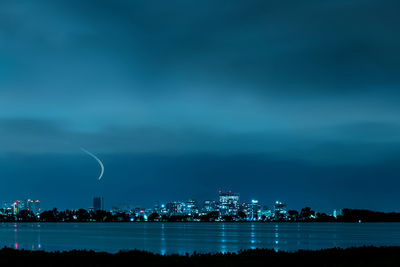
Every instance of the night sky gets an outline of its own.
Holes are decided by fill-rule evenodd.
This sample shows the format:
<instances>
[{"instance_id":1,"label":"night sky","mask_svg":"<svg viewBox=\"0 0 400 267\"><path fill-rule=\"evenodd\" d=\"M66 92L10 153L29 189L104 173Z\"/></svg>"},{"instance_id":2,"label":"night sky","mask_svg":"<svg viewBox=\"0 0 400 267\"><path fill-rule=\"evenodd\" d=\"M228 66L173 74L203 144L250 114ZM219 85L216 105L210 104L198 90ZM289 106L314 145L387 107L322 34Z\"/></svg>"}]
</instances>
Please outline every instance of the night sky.
<instances>
[{"instance_id":1,"label":"night sky","mask_svg":"<svg viewBox=\"0 0 400 267\"><path fill-rule=\"evenodd\" d=\"M218 190L230 190L240 193L243 202L254 198L270 206L276 200L285 201L290 209L298 209L308 205L321 212L343 207L400 211L400 36L399 1L372 0L258 1L220 1L82 0L14 1L0 1L0 202L28 198L40 199L44 208L89 208L95 195L104 195L106 208L124 203L151 207L156 201L216 199ZM81 146L97 155L105 165L104 178L98 182L100 168L96 161L81 151Z\"/></svg>"}]
</instances>

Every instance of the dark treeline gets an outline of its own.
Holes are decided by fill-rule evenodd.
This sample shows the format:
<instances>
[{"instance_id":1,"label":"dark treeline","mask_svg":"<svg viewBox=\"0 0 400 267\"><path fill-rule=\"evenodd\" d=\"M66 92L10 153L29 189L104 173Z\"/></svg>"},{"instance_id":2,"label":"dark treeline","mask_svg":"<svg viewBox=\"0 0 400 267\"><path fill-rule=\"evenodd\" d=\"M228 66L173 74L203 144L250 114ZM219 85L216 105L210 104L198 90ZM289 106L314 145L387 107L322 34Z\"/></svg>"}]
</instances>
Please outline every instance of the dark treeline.
<instances>
[{"instance_id":1,"label":"dark treeline","mask_svg":"<svg viewBox=\"0 0 400 267\"><path fill-rule=\"evenodd\" d=\"M84 209L72 210L59 211L55 208L51 210L44 211L39 215L34 215L31 211L25 210L20 211L18 214L14 215L6 214L0 215L0 221L7 222L126 222L131 221L131 216L125 213L119 213L113 214L110 212L101 210L95 211L88 211ZM142 217L133 218L139 221L144 221L143 215Z\"/></svg>"},{"instance_id":2,"label":"dark treeline","mask_svg":"<svg viewBox=\"0 0 400 267\"><path fill-rule=\"evenodd\" d=\"M142 222L146 221L153 222L186 222L190 221L211 222L219 221L230 222L242 222L246 221L246 216L243 212L239 212L237 216L226 216L220 217L218 212L214 211L204 215L195 215L191 216L183 215L160 215L157 213L151 213L147 218L143 215L135 215L122 212L117 213L113 213L101 210L97 211L88 211L84 209L59 211L55 208L51 210L44 211L38 216L27 210L21 210L17 215L7 214L0 214L0 221L3 222ZM368 210L350 209L343 209L341 215L336 217L331 216L324 213L315 212L310 207L305 207L299 212L295 210L289 210L286 218L270 219L262 217L261 222L400 222L400 213L390 212L392 213L377 212Z\"/></svg>"},{"instance_id":3,"label":"dark treeline","mask_svg":"<svg viewBox=\"0 0 400 267\"><path fill-rule=\"evenodd\" d=\"M185 255L161 255L137 250L121 252L113 254L90 251L78 251L50 252L38 251L16 250L4 248L0 251L0 257L4 266L114 266L219 266L326 266L399 266L400 262L400 247L362 247L358 248L339 249L338 248L315 251L279 252L269 249L263 249L247 250L236 253L199 254Z\"/></svg>"},{"instance_id":4,"label":"dark treeline","mask_svg":"<svg viewBox=\"0 0 400 267\"><path fill-rule=\"evenodd\" d=\"M359 221L366 222L400 222L400 213L390 212L391 213L377 212L368 210L352 209L343 209L342 214L343 215L339 217L340 221L349 222L355 222Z\"/></svg>"}]
</instances>

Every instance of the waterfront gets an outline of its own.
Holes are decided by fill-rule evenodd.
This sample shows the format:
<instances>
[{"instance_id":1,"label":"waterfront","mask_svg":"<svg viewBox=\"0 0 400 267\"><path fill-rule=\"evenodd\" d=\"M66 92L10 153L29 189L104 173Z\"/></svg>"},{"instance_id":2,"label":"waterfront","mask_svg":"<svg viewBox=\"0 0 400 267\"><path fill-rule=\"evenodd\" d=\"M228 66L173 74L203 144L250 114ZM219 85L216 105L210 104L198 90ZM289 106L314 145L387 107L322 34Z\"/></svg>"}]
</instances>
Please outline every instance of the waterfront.
<instances>
[{"instance_id":1,"label":"waterfront","mask_svg":"<svg viewBox=\"0 0 400 267\"><path fill-rule=\"evenodd\" d=\"M336 247L346 247L370 245L377 246L400 246L400 223L244 223L2 223L0 227L0 245L20 249L54 251L58 250L89 249L97 251L113 252L136 249L165 254L177 253L182 254L196 251L201 253L234 252L245 249L266 248L285 251L295 251L301 249L309 249L313 250Z\"/></svg>"}]
</instances>

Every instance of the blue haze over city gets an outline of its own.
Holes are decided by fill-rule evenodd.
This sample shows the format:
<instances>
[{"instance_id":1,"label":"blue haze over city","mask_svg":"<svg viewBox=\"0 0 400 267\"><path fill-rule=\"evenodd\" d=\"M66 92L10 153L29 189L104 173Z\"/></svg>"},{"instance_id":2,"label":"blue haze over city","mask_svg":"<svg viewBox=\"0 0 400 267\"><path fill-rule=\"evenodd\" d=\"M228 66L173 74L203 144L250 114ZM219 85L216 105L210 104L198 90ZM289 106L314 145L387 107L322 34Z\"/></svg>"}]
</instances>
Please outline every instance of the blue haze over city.
<instances>
[{"instance_id":1,"label":"blue haze over city","mask_svg":"<svg viewBox=\"0 0 400 267\"><path fill-rule=\"evenodd\" d=\"M0 1L0 201L40 200L41 209L73 209L93 207L93 197L103 196L105 208L127 205L143 208L191 199L199 201L220 199L218 191L240 193L240 203L255 201L272 209L278 200L284 202L288 209L300 209L306 206L328 213L340 208L357 208L384 211L399 211L400 164L400 43L398 11L400 4L396 1L360 0L310 1L156 1L23 0ZM104 165L104 175L99 181L100 167L97 161L80 148L97 156Z\"/></svg>"}]
</instances>

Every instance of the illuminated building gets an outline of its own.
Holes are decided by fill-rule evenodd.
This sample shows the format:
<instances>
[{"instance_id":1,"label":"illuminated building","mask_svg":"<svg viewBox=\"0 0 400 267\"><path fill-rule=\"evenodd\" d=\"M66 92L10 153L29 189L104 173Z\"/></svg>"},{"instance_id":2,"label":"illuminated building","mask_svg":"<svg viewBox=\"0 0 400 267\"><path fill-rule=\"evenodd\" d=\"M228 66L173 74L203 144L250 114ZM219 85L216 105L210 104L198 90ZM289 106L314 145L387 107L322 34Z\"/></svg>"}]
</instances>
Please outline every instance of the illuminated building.
<instances>
[{"instance_id":1,"label":"illuminated building","mask_svg":"<svg viewBox=\"0 0 400 267\"><path fill-rule=\"evenodd\" d=\"M240 207L240 210L244 213L245 213L248 218L250 212L251 206L251 205L252 204L243 202Z\"/></svg>"},{"instance_id":2,"label":"illuminated building","mask_svg":"<svg viewBox=\"0 0 400 267\"><path fill-rule=\"evenodd\" d=\"M18 200L13 203L13 208L14 214L18 214L20 211L25 210L27 209L26 205L26 201L22 201Z\"/></svg>"},{"instance_id":3,"label":"illuminated building","mask_svg":"<svg viewBox=\"0 0 400 267\"><path fill-rule=\"evenodd\" d=\"M4 202L1 210L1 214L4 215L12 215L14 214L14 210L13 207L14 207L12 202Z\"/></svg>"},{"instance_id":4,"label":"illuminated building","mask_svg":"<svg viewBox=\"0 0 400 267\"><path fill-rule=\"evenodd\" d=\"M40 201L38 200L33 200L29 199L27 200L26 201L26 206L27 210L31 211L34 215L39 215L40 213Z\"/></svg>"},{"instance_id":5,"label":"illuminated building","mask_svg":"<svg viewBox=\"0 0 400 267\"><path fill-rule=\"evenodd\" d=\"M171 202L167 203L166 208L170 216L173 215L183 215L184 204L182 202L174 201L176 202Z\"/></svg>"},{"instance_id":6,"label":"illuminated building","mask_svg":"<svg viewBox=\"0 0 400 267\"><path fill-rule=\"evenodd\" d=\"M220 216L233 215L237 215L237 214L239 210L239 194L233 193L230 191L227 193L223 193L219 190L219 210Z\"/></svg>"},{"instance_id":7,"label":"illuminated building","mask_svg":"<svg viewBox=\"0 0 400 267\"><path fill-rule=\"evenodd\" d=\"M259 219L265 221L271 220L273 216L273 214L271 210L266 206L263 206L260 211L259 215Z\"/></svg>"},{"instance_id":8,"label":"illuminated building","mask_svg":"<svg viewBox=\"0 0 400 267\"><path fill-rule=\"evenodd\" d=\"M285 219L287 217L286 204L280 201L276 201L274 207L275 215L275 219L279 220L280 219Z\"/></svg>"},{"instance_id":9,"label":"illuminated building","mask_svg":"<svg viewBox=\"0 0 400 267\"><path fill-rule=\"evenodd\" d=\"M161 204L159 212L160 215L167 215L168 213L168 211L165 204Z\"/></svg>"},{"instance_id":10,"label":"illuminated building","mask_svg":"<svg viewBox=\"0 0 400 267\"><path fill-rule=\"evenodd\" d=\"M30 211L35 215L39 215L40 213L40 201L38 200L27 199L23 201L19 200L16 201L9 206L8 205L7 210L12 211L13 214L17 214L23 210L26 210Z\"/></svg>"},{"instance_id":11,"label":"illuminated building","mask_svg":"<svg viewBox=\"0 0 400 267\"><path fill-rule=\"evenodd\" d=\"M250 205L249 215L248 213L249 220L254 221L255 221L259 220L261 216L260 215L261 208L259 204L258 205L258 200L252 200Z\"/></svg>"},{"instance_id":12,"label":"illuminated building","mask_svg":"<svg viewBox=\"0 0 400 267\"><path fill-rule=\"evenodd\" d=\"M203 214L207 214L211 212L218 211L218 206L216 201L209 200L205 200L203 204L202 213Z\"/></svg>"},{"instance_id":13,"label":"illuminated building","mask_svg":"<svg viewBox=\"0 0 400 267\"><path fill-rule=\"evenodd\" d=\"M183 208L183 213L186 215L192 216L193 215L198 214L198 208L196 202L197 201L192 200L188 200L184 203Z\"/></svg>"}]
</instances>

